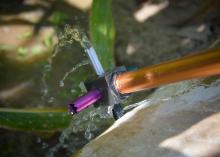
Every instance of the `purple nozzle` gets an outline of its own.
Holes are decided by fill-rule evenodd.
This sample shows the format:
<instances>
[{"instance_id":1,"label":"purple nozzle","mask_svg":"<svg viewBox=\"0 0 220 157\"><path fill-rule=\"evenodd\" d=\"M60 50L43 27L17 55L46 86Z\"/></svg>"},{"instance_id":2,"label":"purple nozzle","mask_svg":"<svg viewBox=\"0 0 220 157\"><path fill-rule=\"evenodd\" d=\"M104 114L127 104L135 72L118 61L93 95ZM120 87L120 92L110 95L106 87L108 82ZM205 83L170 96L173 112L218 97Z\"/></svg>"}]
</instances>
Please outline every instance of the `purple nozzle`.
<instances>
[{"instance_id":1,"label":"purple nozzle","mask_svg":"<svg viewBox=\"0 0 220 157\"><path fill-rule=\"evenodd\" d=\"M95 89L88 92L88 93L80 97L73 102L69 104L69 111L72 113L70 114L74 114L77 113L91 105L99 100L102 96L101 91L97 89Z\"/></svg>"}]
</instances>

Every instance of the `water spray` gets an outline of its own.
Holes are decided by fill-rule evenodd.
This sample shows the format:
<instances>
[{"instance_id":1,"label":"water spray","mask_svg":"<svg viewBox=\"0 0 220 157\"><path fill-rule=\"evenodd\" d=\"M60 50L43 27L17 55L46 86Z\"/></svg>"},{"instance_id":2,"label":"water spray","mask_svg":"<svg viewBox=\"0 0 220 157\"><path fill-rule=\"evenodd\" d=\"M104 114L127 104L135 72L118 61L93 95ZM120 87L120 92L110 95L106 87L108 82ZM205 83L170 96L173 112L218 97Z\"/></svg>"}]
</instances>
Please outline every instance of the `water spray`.
<instances>
[{"instance_id":1,"label":"water spray","mask_svg":"<svg viewBox=\"0 0 220 157\"><path fill-rule=\"evenodd\" d=\"M69 111L73 114L79 113L79 112L95 103L95 107L101 104L108 104L111 109L113 115L116 120L123 116L124 112L121 105L125 99L129 97L132 93L157 87L163 85L181 81L186 80L211 76L220 74L220 50L212 50L205 52L192 55L175 60L170 61L149 67L146 67L138 70L128 71L124 66L118 67L113 70L105 72L102 66L94 49L91 45L86 36L82 36L77 34L80 38L80 44L85 48L93 68L97 75L96 79L85 83L86 88L88 92L71 103L69 105Z\"/></svg>"}]
</instances>

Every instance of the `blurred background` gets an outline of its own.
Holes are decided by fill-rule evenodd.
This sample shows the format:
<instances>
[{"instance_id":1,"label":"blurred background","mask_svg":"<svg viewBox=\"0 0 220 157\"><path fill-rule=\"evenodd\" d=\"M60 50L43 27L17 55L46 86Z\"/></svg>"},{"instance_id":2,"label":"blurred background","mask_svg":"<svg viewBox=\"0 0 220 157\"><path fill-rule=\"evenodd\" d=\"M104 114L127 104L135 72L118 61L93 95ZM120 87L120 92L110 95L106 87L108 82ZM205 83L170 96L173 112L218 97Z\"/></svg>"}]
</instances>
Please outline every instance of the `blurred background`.
<instances>
[{"instance_id":1,"label":"blurred background","mask_svg":"<svg viewBox=\"0 0 220 157\"><path fill-rule=\"evenodd\" d=\"M20 157L45 156L49 157L56 156L70 156L102 132L113 123L113 119L105 112L107 108L103 107L97 109L91 108L73 117L68 114L66 105L71 101L85 92L84 81L95 76L82 47L78 42L69 43L58 37L67 34L64 29L66 24L77 27L89 36L106 70L121 65L142 67L147 66L212 48L219 48L220 44L220 0L186 0L182 1L174 0L108 0L104 1L100 0L6 0L0 0L0 7L0 124L0 157ZM134 99L139 101L149 93L143 92ZM59 42L65 42L64 46L60 46ZM131 99L129 103L135 101Z\"/></svg>"}]
</instances>

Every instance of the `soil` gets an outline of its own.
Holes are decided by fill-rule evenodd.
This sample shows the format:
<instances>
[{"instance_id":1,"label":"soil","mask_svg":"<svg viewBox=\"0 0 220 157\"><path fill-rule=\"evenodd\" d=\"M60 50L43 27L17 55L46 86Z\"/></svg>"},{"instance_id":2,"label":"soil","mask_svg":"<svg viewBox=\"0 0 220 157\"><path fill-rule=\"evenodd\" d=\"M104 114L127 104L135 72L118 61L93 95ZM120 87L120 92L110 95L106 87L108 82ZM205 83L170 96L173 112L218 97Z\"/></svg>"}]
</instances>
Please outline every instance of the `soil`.
<instances>
[{"instance_id":1,"label":"soil","mask_svg":"<svg viewBox=\"0 0 220 157\"><path fill-rule=\"evenodd\" d=\"M113 12L115 20L116 30L117 30L116 35L115 49L117 64L136 65L142 66L155 64L164 61L189 54L193 52L204 50L208 48L215 41L220 38L220 26L217 21L220 21L219 16L219 10L220 4L217 8L213 7L207 12L204 10L202 11L207 13L205 15L201 14L184 25L178 26L184 21L198 12L208 1L202 2L198 0L190 0L184 1L170 0L168 6L153 16L142 22L138 22L134 15L148 4L160 5L162 3L167 1L165 0L154 0L150 3L149 1L137 5L135 1L124 2L123 0L118 0L113 2ZM197 30L202 27L204 28L200 31ZM146 10L150 8L146 8Z\"/></svg>"}]
</instances>

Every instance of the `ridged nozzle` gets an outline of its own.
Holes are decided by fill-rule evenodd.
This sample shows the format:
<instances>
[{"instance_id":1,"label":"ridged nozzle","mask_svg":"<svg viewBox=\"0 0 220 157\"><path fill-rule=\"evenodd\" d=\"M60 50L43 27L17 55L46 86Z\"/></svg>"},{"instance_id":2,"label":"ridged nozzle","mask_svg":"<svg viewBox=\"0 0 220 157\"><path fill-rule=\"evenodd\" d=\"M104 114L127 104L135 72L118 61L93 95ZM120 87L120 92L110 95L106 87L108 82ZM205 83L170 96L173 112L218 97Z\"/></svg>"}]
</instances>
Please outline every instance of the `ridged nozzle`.
<instances>
[{"instance_id":1,"label":"ridged nozzle","mask_svg":"<svg viewBox=\"0 0 220 157\"><path fill-rule=\"evenodd\" d=\"M94 89L90 91L84 95L80 97L73 102L69 104L69 110L71 114L79 113L79 112L88 107L99 100L100 98L101 100L102 95L101 91L97 89Z\"/></svg>"}]
</instances>

